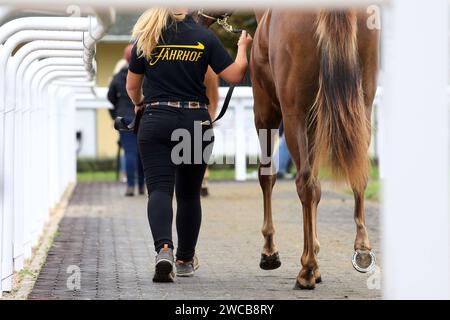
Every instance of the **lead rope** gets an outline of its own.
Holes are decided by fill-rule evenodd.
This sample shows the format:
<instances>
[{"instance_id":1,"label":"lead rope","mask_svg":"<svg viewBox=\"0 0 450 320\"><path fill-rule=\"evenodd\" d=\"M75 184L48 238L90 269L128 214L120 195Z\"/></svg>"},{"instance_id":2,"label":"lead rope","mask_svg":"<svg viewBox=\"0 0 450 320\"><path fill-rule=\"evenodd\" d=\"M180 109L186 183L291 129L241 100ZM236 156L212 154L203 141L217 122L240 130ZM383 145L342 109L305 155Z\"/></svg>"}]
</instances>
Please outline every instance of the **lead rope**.
<instances>
[{"instance_id":1,"label":"lead rope","mask_svg":"<svg viewBox=\"0 0 450 320\"><path fill-rule=\"evenodd\" d=\"M212 120L212 122L208 120L201 123L203 125L208 125L208 126L212 125L219 120L224 116L227 110L232 97L235 86L233 85L232 84L229 88L226 96L221 110L219 114L213 122Z\"/></svg>"}]
</instances>

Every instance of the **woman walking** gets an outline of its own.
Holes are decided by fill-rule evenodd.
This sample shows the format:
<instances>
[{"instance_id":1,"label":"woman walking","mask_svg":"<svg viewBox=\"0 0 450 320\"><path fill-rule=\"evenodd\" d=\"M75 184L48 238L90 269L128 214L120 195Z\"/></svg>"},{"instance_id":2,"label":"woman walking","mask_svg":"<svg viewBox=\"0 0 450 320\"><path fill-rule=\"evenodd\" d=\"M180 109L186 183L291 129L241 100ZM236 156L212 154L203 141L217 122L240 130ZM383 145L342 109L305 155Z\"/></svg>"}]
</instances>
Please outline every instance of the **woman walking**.
<instances>
[{"instance_id":1,"label":"woman walking","mask_svg":"<svg viewBox=\"0 0 450 320\"><path fill-rule=\"evenodd\" d=\"M186 8L170 9L155 8L147 11L138 19L133 31L134 42L127 80L127 91L137 110L145 108L141 121L138 134L138 141L149 195L148 204L148 217L157 255L153 282L172 282L174 278L174 263L177 276L192 276L198 267L198 261L195 251L201 223L201 210L200 193L202 181L212 148L213 138L203 139L203 134L212 130L210 123L211 119L207 109L208 101L204 84L204 79L208 65L222 78L229 83L236 84L241 82L247 69L247 51L253 39L244 31L239 39L237 56L234 62L216 36L209 30L195 23ZM177 203L176 222L178 241L175 261L173 253L174 247L172 239L172 222L173 218L172 201L174 189ZM183 146L188 146L179 151L180 142L172 137L183 136L182 141ZM142 85L145 76L146 82L143 95ZM197 134L197 128L201 128L201 135Z\"/></svg>"},{"instance_id":2,"label":"woman walking","mask_svg":"<svg viewBox=\"0 0 450 320\"><path fill-rule=\"evenodd\" d=\"M132 46L131 45L124 48L124 62L122 67L115 74L111 82L107 95L108 99L114 107L110 112L110 114L113 120L119 116L131 121L134 116L134 106L127 93L126 88L126 81L129 62L130 62ZM127 188L124 196L134 196L136 183L136 173L138 180L138 191L140 195L145 194L144 175L138 148L137 138L135 134L131 132L120 132L120 144L123 149L125 154L125 167L127 179Z\"/></svg>"}]
</instances>

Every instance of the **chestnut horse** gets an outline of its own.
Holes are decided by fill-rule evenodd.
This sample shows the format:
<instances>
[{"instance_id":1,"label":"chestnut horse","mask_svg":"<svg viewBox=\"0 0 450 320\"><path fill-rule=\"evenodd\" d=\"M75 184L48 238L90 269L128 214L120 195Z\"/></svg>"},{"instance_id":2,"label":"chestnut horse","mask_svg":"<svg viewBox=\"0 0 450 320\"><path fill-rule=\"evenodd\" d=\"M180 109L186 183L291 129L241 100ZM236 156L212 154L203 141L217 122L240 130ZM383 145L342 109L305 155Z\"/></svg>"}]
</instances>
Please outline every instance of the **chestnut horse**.
<instances>
[{"instance_id":1,"label":"chestnut horse","mask_svg":"<svg viewBox=\"0 0 450 320\"><path fill-rule=\"evenodd\" d=\"M281 119L284 125L287 144L297 170L295 183L303 209L304 246L301 261L302 268L297 277L296 288L313 289L322 280L317 259L320 247L317 234L317 209L321 196L321 187L318 178L319 166L327 160L335 177L344 178L352 187L355 200L354 218L356 223L356 239L354 245L358 264L363 269L375 262L365 224L364 193L368 179L371 112L377 86L379 30L369 30L366 23L368 16L365 12L353 10L343 11L288 11L268 10L264 12L255 12L258 22L250 62L254 99L254 111L256 130L279 129ZM262 231L265 240L260 266L264 270L277 269L281 264L274 240L275 230L272 217L272 190L277 179L271 160L260 164L259 180L264 200L264 221ZM269 133L265 138L260 138L262 149L267 151L270 160L273 150L273 139Z\"/></svg>"}]
</instances>

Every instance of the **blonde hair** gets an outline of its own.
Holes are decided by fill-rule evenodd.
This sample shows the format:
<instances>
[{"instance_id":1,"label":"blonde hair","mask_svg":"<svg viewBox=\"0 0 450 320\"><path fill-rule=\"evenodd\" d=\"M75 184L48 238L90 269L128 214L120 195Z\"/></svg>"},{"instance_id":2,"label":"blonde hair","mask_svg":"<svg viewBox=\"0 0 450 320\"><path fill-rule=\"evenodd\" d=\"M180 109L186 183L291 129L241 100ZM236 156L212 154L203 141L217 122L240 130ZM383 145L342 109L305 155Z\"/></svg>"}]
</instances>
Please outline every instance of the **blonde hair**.
<instances>
[{"instance_id":1,"label":"blonde hair","mask_svg":"<svg viewBox=\"0 0 450 320\"><path fill-rule=\"evenodd\" d=\"M132 32L132 38L135 42L137 47L137 53L139 57L143 56L147 59L151 59L152 52L155 49L162 37L163 30L167 28L171 22L184 20L185 15L175 15L171 9L163 8L153 8L144 12L137 21Z\"/></svg>"}]
</instances>

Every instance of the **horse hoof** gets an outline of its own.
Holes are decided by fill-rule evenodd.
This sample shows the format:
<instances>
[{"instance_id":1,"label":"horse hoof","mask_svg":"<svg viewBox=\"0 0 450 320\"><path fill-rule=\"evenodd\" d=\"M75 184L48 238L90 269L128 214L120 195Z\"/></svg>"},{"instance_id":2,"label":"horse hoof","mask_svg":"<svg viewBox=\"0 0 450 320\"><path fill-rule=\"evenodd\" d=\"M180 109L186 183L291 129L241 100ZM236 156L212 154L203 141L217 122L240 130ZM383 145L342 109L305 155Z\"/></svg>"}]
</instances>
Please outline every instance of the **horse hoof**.
<instances>
[{"instance_id":1,"label":"horse hoof","mask_svg":"<svg viewBox=\"0 0 450 320\"><path fill-rule=\"evenodd\" d=\"M322 282L322 279L321 274L319 270L320 269L315 269L313 274L314 274L315 279L315 283L318 284Z\"/></svg>"},{"instance_id":2,"label":"horse hoof","mask_svg":"<svg viewBox=\"0 0 450 320\"><path fill-rule=\"evenodd\" d=\"M316 278L315 283L305 281L301 281L297 280L295 286L294 285L294 290L314 290L315 288L315 284L318 283Z\"/></svg>"},{"instance_id":3,"label":"horse hoof","mask_svg":"<svg viewBox=\"0 0 450 320\"><path fill-rule=\"evenodd\" d=\"M376 264L376 258L373 252L366 250L356 250L352 258L352 264L356 271L360 272L361 273L368 273L372 272L375 268Z\"/></svg>"},{"instance_id":4,"label":"horse hoof","mask_svg":"<svg viewBox=\"0 0 450 320\"><path fill-rule=\"evenodd\" d=\"M281 262L279 257L279 253L277 252L270 256L268 256L264 254L261 255L260 266L261 269L266 270L273 270L277 269L281 266Z\"/></svg>"}]
</instances>

